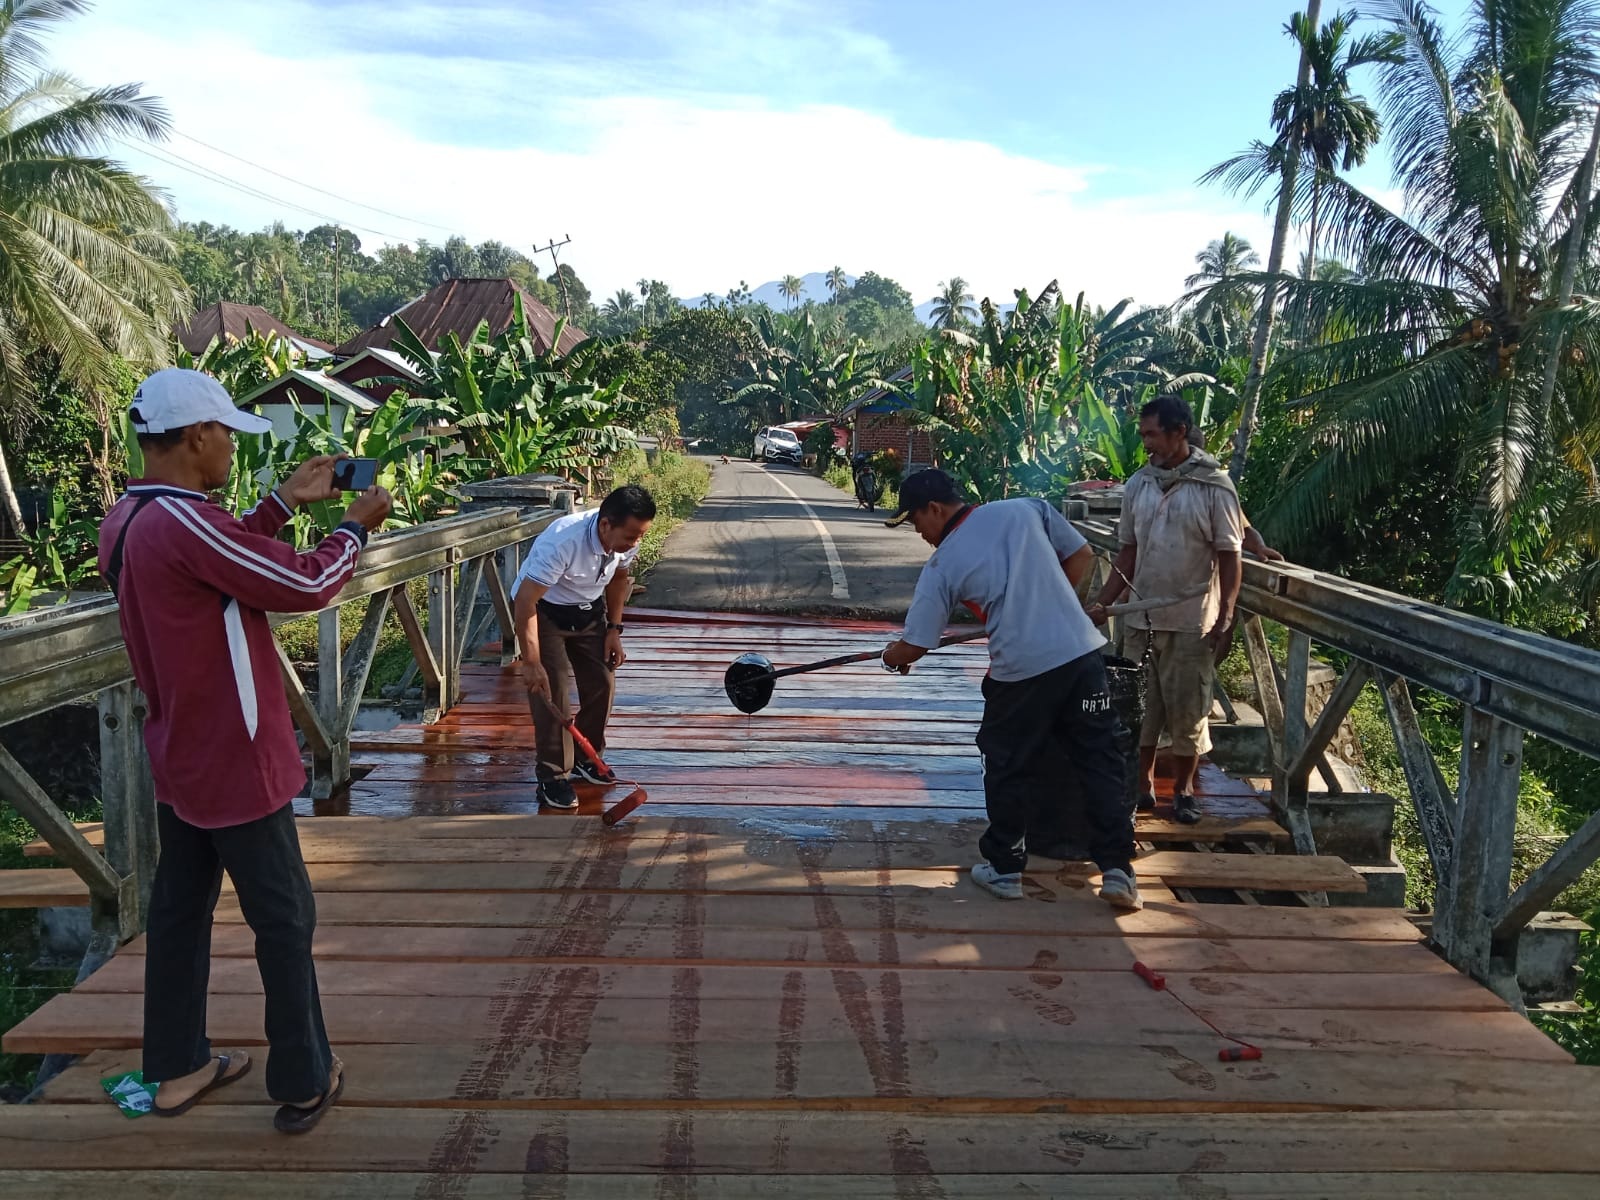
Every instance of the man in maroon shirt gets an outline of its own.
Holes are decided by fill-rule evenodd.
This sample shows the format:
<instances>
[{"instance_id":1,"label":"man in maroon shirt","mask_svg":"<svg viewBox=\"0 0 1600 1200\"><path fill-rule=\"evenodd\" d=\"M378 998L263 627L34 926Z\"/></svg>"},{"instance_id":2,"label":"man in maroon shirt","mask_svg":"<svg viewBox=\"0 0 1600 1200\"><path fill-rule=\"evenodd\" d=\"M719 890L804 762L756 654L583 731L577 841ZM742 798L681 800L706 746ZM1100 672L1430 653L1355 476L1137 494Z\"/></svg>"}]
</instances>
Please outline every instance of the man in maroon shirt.
<instances>
[{"instance_id":1,"label":"man in maroon shirt","mask_svg":"<svg viewBox=\"0 0 1600 1200\"><path fill-rule=\"evenodd\" d=\"M266 613L318 610L334 598L351 576L366 538L390 512L390 497L376 486L357 498L336 530L304 554L273 536L300 504L335 498L332 455L310 459L253 510L238 519L207 496L227 483L234 456L234 431L264 433L270 423L236 408L221 384L200 372L170 368L149 376L136 392L130 415L147 468L106 516L100 531L99 569L118 596L120 621L135 680L147 698L145 736L154 775L161 851L148 913L143 1054L144 1078L160 1084L153 1112L178 1116L211 1090L240 1078L252 1065L244 1053L213 1056L205 1029L212 915L225 869L253 933L265 1000L268 1094L281 1103L274 1125L285 1133L309 1130L343 1090L343 1070L327 1044L311 951L316 907L296 836L292 800L306 780Z\"/></svg>"}]
</instances>

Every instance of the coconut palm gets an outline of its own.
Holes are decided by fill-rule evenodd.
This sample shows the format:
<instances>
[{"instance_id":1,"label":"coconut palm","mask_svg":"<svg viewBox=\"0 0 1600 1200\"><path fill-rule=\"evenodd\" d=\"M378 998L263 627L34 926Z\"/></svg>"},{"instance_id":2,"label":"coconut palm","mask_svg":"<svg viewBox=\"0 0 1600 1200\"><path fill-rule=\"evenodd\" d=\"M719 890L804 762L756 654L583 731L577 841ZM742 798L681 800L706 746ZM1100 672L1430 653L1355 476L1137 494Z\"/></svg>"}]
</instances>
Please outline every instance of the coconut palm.
<instances>
[{"instance_id":1,"label":"coconut palm","mask_svg":"<svg viewBox=\"0 0 1600 1200\"><path fill-rule=\"evenodd\" d=\"M635 328L641 321L642 313L633 292L627 289L619 289L614 296L606 300L600 310L602 316L617 330L629 330Z\"/></svg>"},{"instance_id":2,"label":"coconut palm","mask_svg":"<svg viewBox=\"0 0 1600 1200\"><path fill-rule=\"evenodd\" d=\"M836 303L839 295L848 285L848 278L842 266L835 266L825 275L825 284L830 294L831 299Z\"/></svg>"},{"instance_id":3,"label":"coconut palm","mask_svg":"<svg viewBox=\"0 0 1600 1200\"><path fill-rule=\"evenodd\" d=\"M32 405L27 355L43 349L58 359L63 376L91 389L108 384L115 354L145 365L166 361L171 324L187 309L187 290L176 270L161 261L171 255L168 214L145 180L97 153L107 140L122 135L162 139L170 126L164 107L131 84L92 89L45 67L43 39L59 21L87 9L82 0L14 0L0 6L0 265L0 416L25 417ZM20 529L22 512L0 452L0 510Z\"/></svg>"},{"instance_id":4,"label":"coconut palm","mask_svg":"<svg viewBox=\"0 0 1600 1200\"><path fill-rule=\"evenodd\" d=\"M970 326L977 319L978 311L972 304L974 296L967 290L967 283L962 277L953 275L945 282L941 283L930 314L930 325L936 329L953 330Z\"/></svg>"},{"instance_id":5,"label":"coconut palm","mask_svg":"<svg viewBox=\"0 0 1600 1200\"><path fill-rule=\"evenodd\" d=\"M780 292L788 301L790 308L802 295L804 288L804 280L800 277L791 274L784 277L779 286Z\"/></svg>"},{"instance_id":6,"label":"coconut palm","mask_svg":"<svg viewBox=\"0 0 1600 1200\"><path fill-rule=\"evenodd\" d=\"M1358 264L1357 280L1287 279L1287 301L1315 322L1336 315L1342 336L1283 356L1276 371L1310 407L1310 425L1272 519L1284 533L1306 535L1340 513L1360 506L1373 490L1442 455L1453 458L1468 501L1460 516L1465 548L1488 546L1491 558L1511 545L1511 524L1556 490L1594 478L1600 414L1591 365L1600 359L1600 297L1575 291L1576 265L1587 260L1593 231L1594 97L1600 17L1589 0L1543 0L1515 5L1475 0L1467 37L1453 42L1420 0L1385 0L1378 13L1401 40L1402 55L1380 71L1381 94L1404 211L1399 213L1337 175L1319 170L1327 247L1335 257Z\"/></svg>"},{"instance_id":7,"label":"coconut palm","mask_svg":"<svg viewBox=\"0 0 1600 1200\"><path fill-rule=\"evenodd\" d=\"M1194 257L1198 270L1184 279L1190 297L1197 298L1197 316L1203 320L1219 305L1225 306L1230 317L1236 318L1249 307L1253 289L1240 283L1239 276L1260 266L1260 258L1248 241L1229 232L1211 242Z\"/></svg>"}]
</instances>

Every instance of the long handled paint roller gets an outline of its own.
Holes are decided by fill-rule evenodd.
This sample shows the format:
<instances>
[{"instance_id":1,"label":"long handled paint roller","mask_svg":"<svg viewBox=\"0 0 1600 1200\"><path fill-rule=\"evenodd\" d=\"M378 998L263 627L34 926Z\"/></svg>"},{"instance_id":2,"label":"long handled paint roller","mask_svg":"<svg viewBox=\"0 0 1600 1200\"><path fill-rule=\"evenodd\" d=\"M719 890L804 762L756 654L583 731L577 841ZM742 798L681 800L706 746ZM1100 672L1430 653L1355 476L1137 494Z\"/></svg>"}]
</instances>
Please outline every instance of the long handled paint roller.
<instances>
[{"instance_id":1,"label":"long handled paint roller","mask_svg":"<svg viewBox=\"0 0 1600 1200\"><path fill-rule=\"evenodd\" d=\"M577 728L575 718L571 717L564 718L551 700L540 693L531 693L537 695L548 711L564 727L576 746L605 774L612 773L588 739ZM628 781L634 784L633 789L614 805L604 811L601 818L604 825L613 826L639 808L648 798L646 790L635 781Z\"/></svg>"},{"instance_id":2,"label":"long handled paint roller","mask_svg":"<svg viewBox=\"0 0 1600 1200\"><path fill-rule=\"evenodd\" d=\"M755 652L744 653L726 670L724 680L725 690L730 700L739 711L750 714L760 711L770 702L777 678L844 665L877 660L882 656L882 650L872 650L828 659L793 667L775 669L767 657ZM986 628L944 637L938 644L937 649L987 637Z\"/></svg>"}]
</instances>

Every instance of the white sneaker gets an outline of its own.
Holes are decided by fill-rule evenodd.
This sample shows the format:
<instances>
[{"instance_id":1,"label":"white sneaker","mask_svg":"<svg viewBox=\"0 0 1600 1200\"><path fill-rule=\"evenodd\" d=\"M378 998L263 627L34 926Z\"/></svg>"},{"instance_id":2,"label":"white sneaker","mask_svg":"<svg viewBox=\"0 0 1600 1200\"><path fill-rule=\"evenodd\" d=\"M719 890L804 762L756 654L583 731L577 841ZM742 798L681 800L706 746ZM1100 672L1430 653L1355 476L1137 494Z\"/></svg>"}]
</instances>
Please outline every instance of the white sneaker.
<instances>
[{"instance_id":1,"label":"white sneaker","mask_svg":"<svg viewBox=\"0 0 1600 1200\"><path fill-rule=\"evenodd\" d=\"M1019 900L1023 898L1021 873L1001 874L989 863L985 861L974 865L971 869L971 876L974 882L998 898L1008 900Z\"/></svg>"},{"instance_id":2,"label":"white sneaker","mask_svg":"<svg viewBox=\"0 0 1600 1200\"><path fill-rule=\"evenodd\" d=\"M1103 872L1099 896L1113 907L1121 911L1137 911L1142 909L1143 902L1137 888L1136 881L1132 873L1114 868Z\"/></svg>"}]
</instances>

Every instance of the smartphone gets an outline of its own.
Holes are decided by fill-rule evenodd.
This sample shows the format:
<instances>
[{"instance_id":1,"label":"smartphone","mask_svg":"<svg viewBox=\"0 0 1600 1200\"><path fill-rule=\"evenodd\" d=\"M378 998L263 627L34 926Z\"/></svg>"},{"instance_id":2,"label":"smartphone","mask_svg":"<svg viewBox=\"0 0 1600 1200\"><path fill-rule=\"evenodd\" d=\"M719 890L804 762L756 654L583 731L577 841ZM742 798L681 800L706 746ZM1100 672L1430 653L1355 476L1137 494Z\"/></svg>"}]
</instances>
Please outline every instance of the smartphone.
<instances>
[{"instance_id":1,"label":"smartphone","mask_svg":"<svg viewBox=\"0 0 1600 1200\"><path fill-rule=\"evenodd\" d=\"M333 485L340 490L347 492L363 492L375 485L378 467L378 460L371 458L350 458L340 460L333 465Z\"/></svg>"}]
</instances>

